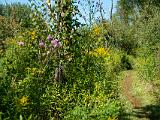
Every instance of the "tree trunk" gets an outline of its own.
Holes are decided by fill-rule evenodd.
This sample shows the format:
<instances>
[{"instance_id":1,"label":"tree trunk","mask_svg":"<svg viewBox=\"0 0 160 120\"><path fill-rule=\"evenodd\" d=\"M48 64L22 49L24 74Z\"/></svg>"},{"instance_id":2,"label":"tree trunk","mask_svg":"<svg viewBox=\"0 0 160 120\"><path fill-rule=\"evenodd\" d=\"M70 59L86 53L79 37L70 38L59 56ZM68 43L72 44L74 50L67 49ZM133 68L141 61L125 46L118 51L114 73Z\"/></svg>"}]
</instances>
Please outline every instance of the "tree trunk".
<instances>
[{"instance_id":1,"label":"tree trunk","mask_svg":"<svg viewBox=\"0 0 160 120\"><path fill-rule=\"evenodd\" d=\"M113 16L112 17L113 13L113 0L111 0L111 6L110 15L110 19L112 22L112 18Z\"/></svg>"}]
</instances>

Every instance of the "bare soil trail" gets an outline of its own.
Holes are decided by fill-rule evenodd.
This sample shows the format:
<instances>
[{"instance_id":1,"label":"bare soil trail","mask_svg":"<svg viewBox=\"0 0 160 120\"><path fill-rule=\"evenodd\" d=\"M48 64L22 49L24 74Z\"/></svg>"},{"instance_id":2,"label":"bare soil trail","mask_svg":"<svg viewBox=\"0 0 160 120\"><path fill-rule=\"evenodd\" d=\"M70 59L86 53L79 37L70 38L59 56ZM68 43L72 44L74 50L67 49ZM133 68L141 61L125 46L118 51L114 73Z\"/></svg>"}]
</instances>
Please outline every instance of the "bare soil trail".
<instances>
[{"instance_id":1,"label":"bare soil trail","mask_svg":"<svg viewBox=\"0 0 160 120\"><path fill-rule=\"evenodd\" d=\"M131 72L129 72L125 77L122 84L123 91L124 97L125 95L128 100L129 102L130 100L130 102L134 108L140 108L142 106L141 102L137 97L132 94L132 90L131 90L133 86L132 85L133 81Z\"/></svg>"},{"instance_id":2,"label":"bare soil trail","mask_svg":"<svg viewBox=\"0 0 160 120\"><path fill-rule=\"evenodd\" d=\"M147 106L144 101L144 99L140 99L142 98L146 98L146 93L150 97L154 99L152 94L150 95L151 92L146 90L148 88L144 86L141 86L141 81L136 79L136 73L135 75L133 70L124 72L124 78L121 82L122 94L122 96L126 99L122 101L125 102L127 101L130 105L131 106L127 105L130 107L130 112L125 113L123 114L121 119L119 120L160 120L160 106L154 105L151 101ZM141 92L143 92L144 93L139 96L133 93L135 92L134 90L136 86L135 85L136 81L138 85L139 84Z\"/></svg>"}]
</instances>

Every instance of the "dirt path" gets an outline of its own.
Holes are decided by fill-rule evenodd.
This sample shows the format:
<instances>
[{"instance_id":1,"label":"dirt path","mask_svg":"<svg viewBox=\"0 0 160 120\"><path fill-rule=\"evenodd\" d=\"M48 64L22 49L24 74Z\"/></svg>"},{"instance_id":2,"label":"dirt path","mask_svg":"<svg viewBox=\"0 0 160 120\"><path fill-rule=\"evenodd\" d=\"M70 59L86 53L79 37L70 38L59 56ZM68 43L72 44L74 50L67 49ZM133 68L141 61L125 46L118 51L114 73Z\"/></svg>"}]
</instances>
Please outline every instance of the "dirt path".
<instances>
[{"instance_id":1,"label":"dirt path","mask_svg":"<svg viewBox=\"0 0 160 120\"><path fill-rule=\"evenodd\" d=\"M132 90L131 90L133 86L132 85L133 81L131 72L129 72L125 77L122 84L123 91L124 97L125 95L128 100L129 102L130 100L130 102L134 108L140 108L142 106L141 102L137 97L132 94Z\"/></svg>"},{"instance_id":2,"label":"dirt path","mask_svg":"<svg viewBox=\"0 0 160 120\"><path fill-rule=\"evenodd\" d=\"M124 72L124 78L121 82L122 92L122 99L123 97L122 102L124 102L125 106L127 106L128 110L127 112L123 114L121 119L119 120L160 120L160 106L154 105L153 98L154 100L154 96L151 93L150 88L147 84L142 81L138 79L137 74L135 74L135 71L128 71Z\"/></svg>"}]
</instances>

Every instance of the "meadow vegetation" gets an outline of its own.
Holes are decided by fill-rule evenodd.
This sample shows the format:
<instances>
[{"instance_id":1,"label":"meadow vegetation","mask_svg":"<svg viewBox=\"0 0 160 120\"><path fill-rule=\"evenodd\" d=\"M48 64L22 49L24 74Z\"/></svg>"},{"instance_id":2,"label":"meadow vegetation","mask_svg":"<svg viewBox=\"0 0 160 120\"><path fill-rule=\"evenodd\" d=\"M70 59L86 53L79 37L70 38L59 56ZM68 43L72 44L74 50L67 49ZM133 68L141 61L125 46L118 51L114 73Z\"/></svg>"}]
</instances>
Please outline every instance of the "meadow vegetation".
<instances>
[{"instance_id":1,"label":"meadow vegetation","mask_svg":"<svg viewBox=\"0 0 160 120\"><path fill-rule=\"evenodd\" d=\"M30 5L24 5L19 3L0 5L0 120L63 120L118 120L124 110L123 103L120 98L119 86L120 76L120 72L128 70L135 70L141 79L152 84L155 87L154 94L156 98L156 104L159 104L160 96L160 46L160 4L158 0L140 0L133 2L129 0L117 0L117 11L110 14L110 19L105 19L101 0L97 0L93 1L89 0L78 1L74 0L30 0ZM89 8L88 13L85 17L81 12L80 8L85 6ZM100 16L97 21L96 16L98 13ZM80 22L80 18L85 21Z\"/></svg>"}]
</instances>

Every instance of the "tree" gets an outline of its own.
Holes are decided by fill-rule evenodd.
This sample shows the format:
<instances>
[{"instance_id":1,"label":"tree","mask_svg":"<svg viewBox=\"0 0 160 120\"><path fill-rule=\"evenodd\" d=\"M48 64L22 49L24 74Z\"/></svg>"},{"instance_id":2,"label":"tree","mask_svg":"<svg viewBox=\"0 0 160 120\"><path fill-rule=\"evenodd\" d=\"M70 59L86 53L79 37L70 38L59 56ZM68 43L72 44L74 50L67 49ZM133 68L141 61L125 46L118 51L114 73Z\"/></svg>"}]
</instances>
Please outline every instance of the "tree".
<instances>
[{"instance_id":1,"label":"tree","mask_svg":"<svg viewBox=\"0 0 160 120\"><path fill-rule=\"evenodd\" d=\"M145 18L149 15L153 15L154 14L153 10L156 8L159 8L160 7L160 3L159 0L119 0L118 3L118 7L117 5L119 15L120 15L121 20L125 22L126 25L131 21L135 20L137 17L138 15L139 17L143 15L144 19Z\"/></svg>"},{"instance_id":2,"label":"tree","mask_svg":"<svg viewBox=\"0 0 160 120\"><path fill-rule=\"evenodd\" d=\"M113 0L111 0L111 5L110 16L110 20L112 20L113 10Z\"/></svg>"}]
</instances>

